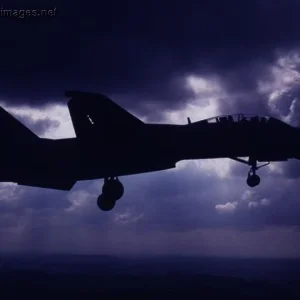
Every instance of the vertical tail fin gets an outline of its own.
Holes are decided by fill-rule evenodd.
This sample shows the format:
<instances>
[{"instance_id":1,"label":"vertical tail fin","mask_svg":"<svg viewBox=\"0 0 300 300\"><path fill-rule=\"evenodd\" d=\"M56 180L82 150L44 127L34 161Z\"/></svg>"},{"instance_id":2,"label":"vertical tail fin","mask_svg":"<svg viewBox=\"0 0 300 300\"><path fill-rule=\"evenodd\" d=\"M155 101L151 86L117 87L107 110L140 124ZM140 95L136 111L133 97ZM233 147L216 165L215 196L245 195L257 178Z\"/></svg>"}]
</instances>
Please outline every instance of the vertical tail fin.
<instances>
[{"instance_id":1,"label":"vertical tail fin","mask_svg":"<svg viewBox=\"0 0 300 300\"><path fill-rule=\"evenodd\" d=\"M66 96L72 98L68 101L68 105L76 136L79 138L84 138L93 135L93 130L96 129L98 134L104 136L109 132L114 132L122 135L123 133L127 132L134 131L141 126L145 126L143 122L129 112L107 97L101 94L97 94L77 91L66 91Z\"/></svg>"},{"instance_id":2,"label":"vertical tail fin","mask_svg":"<svg viewBox=\"0 0 300 300\"><path fill-rule=\"evenodd\" d=\"M1 140L10 141L23 142L34 141L38 139L38 136L9 113L3 108L0 105L0 132L1 132L0 136Z\"/></svg>"}]
</instances>

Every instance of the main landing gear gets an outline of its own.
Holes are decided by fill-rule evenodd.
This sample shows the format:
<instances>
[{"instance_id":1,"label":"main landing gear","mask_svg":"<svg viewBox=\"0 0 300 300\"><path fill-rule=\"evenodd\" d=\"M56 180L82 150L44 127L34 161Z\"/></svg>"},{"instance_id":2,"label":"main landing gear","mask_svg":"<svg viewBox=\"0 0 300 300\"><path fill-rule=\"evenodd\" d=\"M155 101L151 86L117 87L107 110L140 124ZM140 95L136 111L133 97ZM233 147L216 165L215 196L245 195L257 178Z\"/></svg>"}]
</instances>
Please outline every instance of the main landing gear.
<instances>
[{"instance_id":1,"label":"main landing gear","mask_svg":"<svg viewBox=\"0 0 300 300\"><path fill-rule=\"evenodd\" d=\"M104 183L102 189L102 194L98 197L97 202L98 207L103 211L108 211L112 210L115 206L117 200L118 200L123 196L124 192L124 187L117 177L109 177L104 179Z\"/></svg>"},{"instance_id":2,"label":"main landing gear","mask_svg":"<svg viewBox=\"0 0 300 300\"><path fill-rule=\"evenodd\" d=\"M270 162L269 162L258 167L257 165L257 161L255 158L249 157L249 159L248 161L238 158L231 158L239 162L244 163L251 166L251 167L248 173L247 179L246 181L249 187L255 187L259 185L261 180L260 179L260 178L256 173L257 170L261 168L270 164Z\"/></svg>"}]
</instances>

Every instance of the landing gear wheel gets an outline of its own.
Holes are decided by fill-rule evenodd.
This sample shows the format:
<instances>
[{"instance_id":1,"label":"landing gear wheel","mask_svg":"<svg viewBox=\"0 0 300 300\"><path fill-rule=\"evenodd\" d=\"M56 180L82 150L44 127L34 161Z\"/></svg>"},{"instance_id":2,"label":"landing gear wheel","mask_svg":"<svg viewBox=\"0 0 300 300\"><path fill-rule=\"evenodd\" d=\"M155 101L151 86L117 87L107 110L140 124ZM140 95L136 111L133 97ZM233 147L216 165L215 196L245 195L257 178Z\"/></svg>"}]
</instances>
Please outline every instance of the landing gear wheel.
<instances>
[{"instance_id":1,"label":"landing gear wheel","mask_svg":"<svg viewBox=\"0 0 300 300\"><path fill-rule=\"evenodd\" d=\"M106 198L104 194L102 194L98 197L97 202L97 204L100 210L104 211L108 211L112 210L115 206L115 201L107 197Z\"/></svg>"},{"instance_id":2,"label":"landing gear wheel","mask_svg":"<svg viewBox=\"0 0 300 300\"><path fill-rule=\"evenodd\" d=\"M247 183L249 187L255 187L259 185L260 183L260 177L258 175L254 174L250 175L249 173L247 180Z\"/></svg>"},{"instance_id":3,"label":"landing gear wheel","mask_svg":"<svg viewBox=\"0 0 300 300\"><path fill-rule=\"evenodd\" d=\"M250 170L249 170L247 179L246 181L249 187L254 187L260 184L260 178L256 173L257 170L270 164L270 162L264 164L260 166L257 166L257 159L254 157L252 157L250 156L248 161L245 160L237 157L231 157L231 159L233 159L237 161L248 165L251 166Z\"/></svg>"},{"instance_id":4,"label":"landing gear wheel","mask_svg":"<svg viewBox=\"0 0 300 300\"><path fill-rule=\"evenodd\" d=\"M257 166L257 161L254 159L253 159L249 162L251 163L251 167L248 174L247 181L248 186L253 188L254 187L258 186L260 183L260 178L256 173L256 171L260 168L258 167Z\"/></svg>"},{"instance_id":5,"label":"landing gear wheel","mask_svg":"<svg viewBox=\"0 0 300 300\"><path fill-rule=\"evenodd\" d=\"M123 195L124 193L124 187L122 183L120 182L118 178L108 178L110 179L106 179L102 188L102 193L107 197L114 200L115 201L119 200Z\"/></svg>"}]
</instances>

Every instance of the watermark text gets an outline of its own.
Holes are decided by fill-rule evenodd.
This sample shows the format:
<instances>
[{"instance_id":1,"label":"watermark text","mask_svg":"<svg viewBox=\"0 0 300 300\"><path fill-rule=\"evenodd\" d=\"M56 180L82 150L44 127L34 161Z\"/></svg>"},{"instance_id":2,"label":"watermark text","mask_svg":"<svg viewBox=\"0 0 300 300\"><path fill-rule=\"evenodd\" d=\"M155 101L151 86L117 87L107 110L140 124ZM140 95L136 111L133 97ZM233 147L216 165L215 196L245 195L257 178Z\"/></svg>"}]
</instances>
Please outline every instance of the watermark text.
<instances>
[{"instance_id":1,"label":"watermark text","mask_svg":"<svg viewBox=\"0 0 300 300\"><path fill-rule=\"evenodd\" d=\"M57 8L45 9L11 9L3 8L1 5L0 10L0 18L15 18L24 19L30 17L52 17L56 16L57 12Z\"/></svg>"}]
</instances>

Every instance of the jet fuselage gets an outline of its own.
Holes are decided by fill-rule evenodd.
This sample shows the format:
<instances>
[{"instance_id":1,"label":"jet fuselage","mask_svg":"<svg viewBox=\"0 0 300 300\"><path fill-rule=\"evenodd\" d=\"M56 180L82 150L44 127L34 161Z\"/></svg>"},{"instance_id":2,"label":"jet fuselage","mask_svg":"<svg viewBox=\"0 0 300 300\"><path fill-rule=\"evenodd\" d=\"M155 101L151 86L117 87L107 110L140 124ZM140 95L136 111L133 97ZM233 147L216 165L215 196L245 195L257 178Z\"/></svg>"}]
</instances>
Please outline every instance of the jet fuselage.
<instances>
[{"instance_id":1,"label":"jet fuselage","mask_svg":"<svg viewBox=\"0 0 300 300\"><path fill-rule=\"evenodd\" d=\"M28 174L28 169L37 176L41 176L45 171L52 175L56 172L58 178L72 175L76 180L102 178L108 176L117 176L155 171L174 168L177 162L183 160L234 157L245 157L250 156L255 157L259 161L282 161L291 158L299 158L300 148L300 130L284 123L275 123L271 126L243 126L239 124L230 124L226 126L216 123L210 124L199 122L185 125L148 124L129 134L113 133L97 138L82 140L75 138L53 140L49 139L41 139L34 145L30 144L16 145L13 149L8 146L6 155L15 157L13 164L11 160L8 167L11 171L5 172L6 176L15 174L15 168L19 169L18 176L22 173ZM1 149L5 155L5 147Z\"/></svg>"},{"instance_id":2,"label":"jet fuselage","mask_svg":"<svg viewBox=\"0 0 300 300\"><path fill-rule=\"evenodd\" d=\"M14 182L20 185L60 190L71 190L75 183L79 181L104 178L102 193L96 201L101 210L111 210L115 205L117 200L123 196L124 188L118 176L137 174L175 168L177 162L184 160L226 158L230 158L250 166L247 177L246 182L249 187L254 187L260 184L260 177L255 173L260 167L256 162L284 161L293 158L300 159L300 129L283 122L275 118L241 114L220 116L192 123L188 120L188 124L184 125L158 124L147 124L102 94L96 94L77 91L70 91L65 95L72 98L67 102L76 137L56 140L39 137L0 106L0 127L8 129L3 131L0 151L2 159L1 163L0 182ZM248 156L248 160L241 159Z\"/></svg>"}]
</instances>

